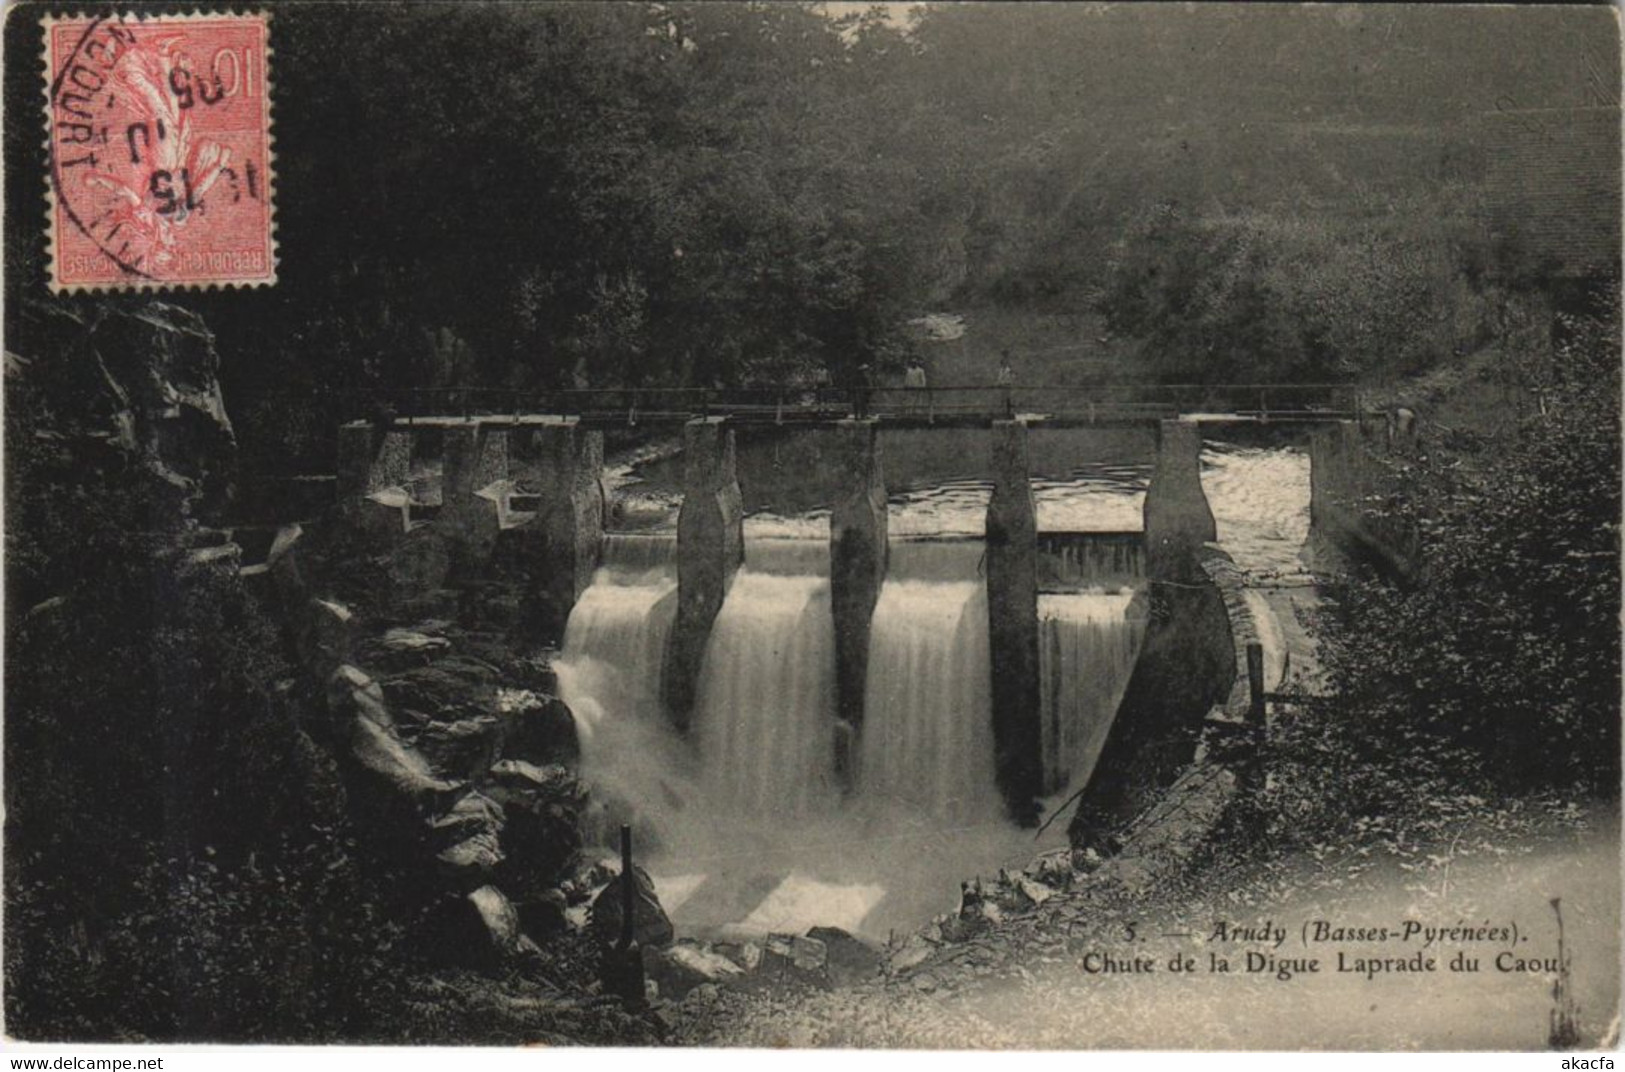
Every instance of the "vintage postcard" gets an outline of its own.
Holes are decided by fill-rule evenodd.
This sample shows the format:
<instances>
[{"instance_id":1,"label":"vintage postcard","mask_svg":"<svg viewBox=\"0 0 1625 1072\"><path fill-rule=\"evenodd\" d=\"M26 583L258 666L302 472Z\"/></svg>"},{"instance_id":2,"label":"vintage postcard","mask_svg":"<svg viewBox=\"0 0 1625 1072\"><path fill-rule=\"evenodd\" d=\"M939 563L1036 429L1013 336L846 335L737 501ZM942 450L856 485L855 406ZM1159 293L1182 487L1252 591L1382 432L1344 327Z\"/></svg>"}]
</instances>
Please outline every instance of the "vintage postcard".
<instances>
[{"instance_id":1,"label":"vintage postcard","mask_svg":"<svg viewBox=\"0 0 1625 1072\"><path fill-rule=\"evenodd\" d=\"M186 1043L1146 1051L1600 1051L1618 1045L1620 988L1621 28L1611 6L415 2L261 3L239 5L11 3L5 18L4 1036L17 1049Z\"/></svg>"}]
</instances>

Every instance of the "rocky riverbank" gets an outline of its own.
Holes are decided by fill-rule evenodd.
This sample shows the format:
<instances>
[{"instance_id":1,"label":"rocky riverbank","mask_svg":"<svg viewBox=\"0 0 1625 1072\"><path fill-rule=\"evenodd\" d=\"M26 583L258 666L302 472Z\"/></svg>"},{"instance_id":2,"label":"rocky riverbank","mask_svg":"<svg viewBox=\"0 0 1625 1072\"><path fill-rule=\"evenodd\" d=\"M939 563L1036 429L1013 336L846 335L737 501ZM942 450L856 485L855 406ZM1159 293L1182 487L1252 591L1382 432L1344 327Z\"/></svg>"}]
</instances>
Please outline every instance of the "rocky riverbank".
<instances>
[{"instance_id":1,"label":"rocky riverbank","mask_svg":"<svg viewBox=\"0 0 1625 1072\"><path fill-rule=\"evenodd\" d=\"M959 913L892 948L874 977L855 987L788 990L696 989L678 1007L676 1041L709 1046L933 1048L1447 1048L1469 1038L1476 1045L1526 1049L1546 1047L1553 974L1495 968L1492 953L1472 975L1450 972L1445 963L1415 987L1389 980L1374 990L1360 973L1337 973L1330 957L1318 973L1279 978L1282 963L1297 957L1297 929L1304 920L1518 920L1543 956L1555 955L1555 918L1547 899L1559 894L1571 928L1581 925L1598 945L1575 953L1567 977L1571 1005L1577 1005L1582 1045L1612 1045L1617 1005L1618 875L1604 864L1620 829L1616 804L1587 807L1545 798L1480 810L1447 808L1437 821L1406 831L1373 829L1363 842L1283 855L1215 842L1194 856L1189 867L1140 882L1125 881L1131 866L1069 871L1058 859L969 895ZM1264 921L1292 932L1282 948L1218 935L1219 924L1262 927ZM1221 976L1209 970L1212 952L1233 960L1233 973ZM1199 971L1170 971L1175 955L1189 957ZM1402 995L1425 988L1434 995L1423 1002ZM1459 1014L1438 1017L1441 998Z\"/></svg>"}]
</instances>

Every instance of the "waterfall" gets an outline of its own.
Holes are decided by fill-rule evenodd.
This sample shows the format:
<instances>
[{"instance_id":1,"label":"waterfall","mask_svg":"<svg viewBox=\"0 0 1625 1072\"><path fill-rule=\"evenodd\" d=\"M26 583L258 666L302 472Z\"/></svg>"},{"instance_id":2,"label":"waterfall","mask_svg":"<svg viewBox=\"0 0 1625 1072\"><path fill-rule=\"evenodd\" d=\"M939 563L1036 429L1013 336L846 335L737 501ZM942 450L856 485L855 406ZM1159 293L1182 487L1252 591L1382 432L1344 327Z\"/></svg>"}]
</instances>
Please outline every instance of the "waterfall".
<instances>
[{"instance_id":1,"label":"waterfall","mask_svg":"<svg viewBox=\"0 0 1625 1072\"><path fill-rule=\"evenodd\" d=\"M828 543L820 540L770 539L746 542L746 565L735 577L713 625L700 674L695 719L706 782L715 803L743 815L795 817L816 813L834 803L835 645L828 579Z\"/></svg>"},{"instance_id":2,"label":"waterfall","mask_svg":"<svg viewBox=\"0 0 1625 1072\"><path fill-rule=\"evenodd\" d=\"M574 709L580 701L616 716L646 721L660 718L660 680L665 647L676 613L675 539L669 535L610 534L604 540L601 565L567 620L562 658L559 662L561 691L575 694L561 696Z\"/></svg>"},{"instance_id":3,"label":"waterfall","mask_svg":"<svg viewBox=\"0 0 1625 1072\"><path fill-rule=\"evenodd\" d=\"M603 538L601 559L603 567L619 574L634 574L674 568L676 552L676 540L673 532L657 533L607 533Z\"/></svg>"},{"instance_id":4,"label":"waterfall","mask_svg":"<svg viewBox=\"0 0 1625 1072\"><path fill-rule=\"evenodd\" d=\"M767 537L757 539L747 538L745 544L745 568L752 573L799 577L828 577L830 565L830 550L828 536L820 538Z\"/></svg>"},{"instance_id":5,"label":"waterfall","mask_svg":"<svg viewBox=\"0 0 1625 1072\"><path fill-rule=\"evenodd\" d=\"M1144 578L1143 537L1141 533L1097 533L1065 532L1041 534L1039 538L1040 585L1047 588L1080 588L1123 587L1136 584Z\"/></svg>"},{"instance_id":6,"label":"waterfall","mask_svg":"<svg viewBox=\"0 0 1625 1072\"><path fill-rule=\"evenodd\" d=\"M991 711L988 612L984 581L977 573L984 547L979 541L902 541L892 544L890 568L872 618L859 773L862 794L869 800L884 805L898 803L934 818L962 821L1000 814L996 792Z\"/></svg>"},{"instance_id":7,"label":"waterfall","mask_svg":"<svg viewBox=\"0 0 1625 1072\"><path fill-rule=\"evenodd\" d=\"M1128 682L1144 630L1132 593L1090 593L1042 594L1039 601L1042 740L1044 793L1059 792L1069 784L1080 788L1090 777Z\"/></svg>"},{"instance_id":8,"label":"waterfall","mask_svg":"<svg viewBox=\"0 0 1625 1072\"><path fill-rule=\"evenodd\" d=\"M984 572L985 543L980 539L923 539L906 537L889 542L887 580L960 581L979 580Z\"/></svg>"},{"instance_id":9,"label":"waterfall","mask_svg":"<svg viewBox=\"0 0 1625 1072\"><path fill-rule=\"evenodd\" d=\"M661 819L694 795L686 786L685 762L679 742L669 730L660 699L660 682L665 650L677 609L677 580L672 560L673 537L612 535L605 538L603 563L569 615L561 657L554 664L559 693L574 715L582 746L582 774L598 796L627 812L626 818L644 820L657 839L663 832Z\"/></svg>"}]
</instances>

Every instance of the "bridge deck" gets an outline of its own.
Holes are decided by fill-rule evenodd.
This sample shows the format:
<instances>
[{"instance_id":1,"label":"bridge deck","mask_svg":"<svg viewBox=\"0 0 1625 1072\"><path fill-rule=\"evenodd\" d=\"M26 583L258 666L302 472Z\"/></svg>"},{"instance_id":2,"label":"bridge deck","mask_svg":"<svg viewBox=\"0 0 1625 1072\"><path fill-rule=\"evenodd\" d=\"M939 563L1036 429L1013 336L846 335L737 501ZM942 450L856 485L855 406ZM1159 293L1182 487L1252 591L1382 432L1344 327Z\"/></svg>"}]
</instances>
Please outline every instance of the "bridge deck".
<instances>
[{"instance_id":1,"label":"bridge deck","mask_svg":"<svg viewBox=\"0 0 1625 1072\"><path fill-rule=\"evenodd\" d=\"M1031 412L955 413L928 416L916 414L883 412L868 414L884 428L982 428L1008 416L1020 417L1035 429L1063 429L1147 426L1172 419L1204 424L1313 424L1382 416L1380 411L1333 410L1329 409L1183 413L1176 411L1134 413L1103 411L1093 414ZM852 417L851 412L801 412L767 413L714 410L708 414L674 411L592 411L576 414L472 414L465 416L430 415L394 417L389 427L403 430L453 427L474 424L491 428L518 429L574 422L588 428L621 428L648 425L678 425L703 417L738 425L824 427Z\"/></svg>"},{"instance_id":2,"label":"bridge deck","mask_svg":"<svg viewBox=\"0 0 1625 1072\"><path fill-rule=\"evenodd\" d=\"M1040 427L1065 428L1147 424L1172 418L1206 423L1268 422L1272 423L1345 421L1369 413L1356 386L1343 384L1134 384L1128 385L1002 387L984 385L912 388L613 388L528 392L464 388L427 389L375 392L365 397L373 418L402 427L445 427L471 423L514 428L572 421L601 428L684 423L697 418L718 419L741 425L825 425L857 417L873 418L892 427L984 427L995 420L1019 415Z\"/></svg>"}]
</instances>

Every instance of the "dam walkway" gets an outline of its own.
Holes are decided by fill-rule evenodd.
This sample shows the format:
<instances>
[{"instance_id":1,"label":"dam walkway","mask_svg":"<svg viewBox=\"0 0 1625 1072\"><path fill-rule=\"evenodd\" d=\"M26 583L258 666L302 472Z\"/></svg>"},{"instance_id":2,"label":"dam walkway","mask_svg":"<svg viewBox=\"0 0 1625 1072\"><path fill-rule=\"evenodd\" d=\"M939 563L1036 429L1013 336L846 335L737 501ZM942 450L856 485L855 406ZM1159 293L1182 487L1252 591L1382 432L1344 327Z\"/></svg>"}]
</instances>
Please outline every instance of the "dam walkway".
<instances>
[{"instance_id":1,"label":"dam walkway","mask_svg":"<svg viewBox=\"0 0 1625 1072\"><path fill-rule=\"evenodd\" d=\"M1151 424L1170 419L1221 422L1333 422L1378 415L1357 386L1348 384L1116 384L1112 385L977 385L909 387L776 387L738 388L618 387L529 391L468 387L378 390L361 394L357 409L389 423L435 427L469 422L516 427L570 417L587 428L685 423L694 419L724 419L733 424L828 424L856 418L876 419L891 427L986 427L991 421L1021 416L1027 423L1059 428Z\"/></svg>"}]
</instances>

